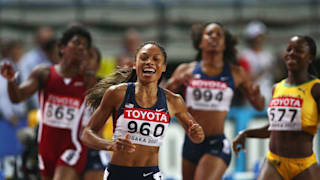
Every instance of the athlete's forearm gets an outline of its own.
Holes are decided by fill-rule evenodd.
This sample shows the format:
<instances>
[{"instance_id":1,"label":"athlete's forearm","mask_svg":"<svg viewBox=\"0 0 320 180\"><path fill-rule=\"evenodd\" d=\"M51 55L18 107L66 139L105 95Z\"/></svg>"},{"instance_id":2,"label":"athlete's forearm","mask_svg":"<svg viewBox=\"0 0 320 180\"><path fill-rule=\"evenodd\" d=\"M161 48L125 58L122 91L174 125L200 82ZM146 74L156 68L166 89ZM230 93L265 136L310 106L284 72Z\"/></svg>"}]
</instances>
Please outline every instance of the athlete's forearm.
<instances>
[{"instance_id":1,"label":"athlete's forearm","mask_svg":"<svg viewBox=\"0 0 320 180\"><path fill-rule=\"evenodd\" d=\"M101 137L98 136L97 133L94 133L93 130L88 127L85 127L82 134L81 139L83 143L87 146L91 148L104 150L111 151L112 151L113 142L105 139Z\"/></svg>"},{"instance_id":2,"label":"athlete's forearm","mask_svg":"<svg viewBox=\"0 0 320 180\"><path fill-rule=\"evenodd\" d=\"M261 128L249 129L243 131L240 133L244 133L245 136L249 138L269 138L270 134L270 131L268 131L269 125L269 124Z\"/></svg>"},{"instance_id":3,"label":"athlete's forearm","mask_svg":"<svg viewBox=\"0 0 320 180\"><path fill-rule=\"evenodd\" d=\"M20 91L19 86L15 80L8 80L8 91L9 97L12 103L18 103L22 101L23 100L21 96L22 96L22 92Z\"/></svg>"}]
</instances>

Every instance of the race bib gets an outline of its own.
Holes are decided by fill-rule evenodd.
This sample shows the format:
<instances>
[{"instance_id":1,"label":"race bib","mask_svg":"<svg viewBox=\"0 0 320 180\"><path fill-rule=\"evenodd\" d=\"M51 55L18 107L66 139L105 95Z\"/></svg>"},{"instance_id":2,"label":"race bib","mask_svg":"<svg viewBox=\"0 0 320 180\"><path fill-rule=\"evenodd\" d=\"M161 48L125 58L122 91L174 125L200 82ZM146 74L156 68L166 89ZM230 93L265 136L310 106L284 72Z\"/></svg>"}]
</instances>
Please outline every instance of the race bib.
<instances>
[{"instance_id":1,"label":"race bib","mask_svg":"<svg viewBox=\"0 0 320 180\"><path fill-rule=\"evenodd\" d=\"M278 98L273 98L270 103L268 109L268 116L270 127L269 125L269 130L278 130L293 131L297 131L301 130L301 112L303 101L303 99L291 97L276 97Z\"/></svg>"},{"instance_id":2,"label":"race bib","mask_svg":"<svg viewBox=\"0 0 320 180\"><path fill-rule=\"evenodd\" d=\"M44 113L44 123L50 126L59 128L63 128L72 129L74 123L77 123L77 121L81 115L80 110L81 106L81 102L80 99L75 98L71 97L67 97L55 95L50 94L45 104Z\"/></svg>"},{"instance_id":3,"label":"race bib","mask_svg":"<svg viewBox=\"0 0 320 180\"><path fill-rule=\"evenodd\" d=\"M80 153L78 151L71 149L67 149L67 151L66 149L62 155L61 154L61 159L66 163L71 166L75 165L78 161L80 157Z\"/></svg>"},{"instance_id":4,"label":"race bib","mask_svg":"<svg viewBox=\"0 0 320 180\"><path fill-rule=\"evenodd\" d=\"M227 111L229 110L232 96L233 96L233 92L226 82L211 80L210 80L193 79L187 87L186 92L186 102L188 107L192 107L193 109L204 110L208 110Z\"/></svg>"},{"instance_id":5,"label":"race bib","mask_svg":"<svg viewBox=\"0 0 320 180\"><path fill-rule=\"evenodd\" d=\"M126 133L130 133L130 139L133 143L138 144L150 146L158 146L162 143L164 135L170 121L169 114L165 112L161 112L165 109L150 110L133 108L125 108L123 115L121 115L117 121L116 129L114 134L113 139L116 139L120 137L125 137Z\"/></svg>"}]
</instances>

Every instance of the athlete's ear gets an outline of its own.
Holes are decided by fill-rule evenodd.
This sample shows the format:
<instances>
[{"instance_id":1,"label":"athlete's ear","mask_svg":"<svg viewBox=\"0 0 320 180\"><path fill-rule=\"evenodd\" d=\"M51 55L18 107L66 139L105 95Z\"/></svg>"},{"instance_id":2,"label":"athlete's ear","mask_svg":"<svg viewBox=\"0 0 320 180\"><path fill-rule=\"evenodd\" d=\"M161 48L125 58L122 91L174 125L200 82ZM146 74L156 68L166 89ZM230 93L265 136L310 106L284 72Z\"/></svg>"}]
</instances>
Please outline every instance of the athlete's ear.
<instances>
[{"instance_id":1,"label":"athlete's ear","mask_svg":"<svg viewBox=\"0 0 320 180\"><path fill-rule=\"evenodd\" d=\"M134 61L132 67L135 71L136 69L136 61Z\"/></svg>"},{"instance_id":2,"label":"athlete's ear","mask_svg":"<svg viewBox=\"0 0 320 180\"><path fill-rule=\"evenodd\" d=\"M63 56L65 49L65 45L61 45L58 49L59 55L61 58Z\"/></svg>"},{"instance_id":3,"label":"athlete's ear","mask_svg":"<svg viewBox=\"0 0 320 180\"><path fill-rule=\"evenodd\" d=\"M167 65L165 63L161 68L161 72L166 72L166 69Z\"/></svg>"}]
</instances>

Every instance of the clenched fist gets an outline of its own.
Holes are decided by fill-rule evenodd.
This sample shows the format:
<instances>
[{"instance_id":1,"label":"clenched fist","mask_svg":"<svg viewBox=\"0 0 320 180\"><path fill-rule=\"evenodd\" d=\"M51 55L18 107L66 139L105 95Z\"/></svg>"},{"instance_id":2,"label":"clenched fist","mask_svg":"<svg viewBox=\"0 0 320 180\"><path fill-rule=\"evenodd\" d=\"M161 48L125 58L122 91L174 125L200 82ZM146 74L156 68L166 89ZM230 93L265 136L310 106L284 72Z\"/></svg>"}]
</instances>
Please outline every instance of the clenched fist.
<instances>
[{"instance_id":1,"label":"clenched fist","mask_svg":"<svg viewBox=\"0 0 320 180\"><path fill-rule=\"evenodd\" d=\"M15 77L15 72L12 65L8 62L5 61L0 64L0 69L1 75L5 78L10 81L13 81Z\"/></svg>"},{"instance_id":2,"label":"clenched fist","mask_svg":"<svg viewBox=\"0 0 320 180\"><path fill-rule=\"evenodd\" d=\"M204 141L205 137L204 132L201 126L197 123L194 123L191 119L189 122L188 135L192 142L195 143L199 144L200 143Z\"/></svg>"}]
</instances>

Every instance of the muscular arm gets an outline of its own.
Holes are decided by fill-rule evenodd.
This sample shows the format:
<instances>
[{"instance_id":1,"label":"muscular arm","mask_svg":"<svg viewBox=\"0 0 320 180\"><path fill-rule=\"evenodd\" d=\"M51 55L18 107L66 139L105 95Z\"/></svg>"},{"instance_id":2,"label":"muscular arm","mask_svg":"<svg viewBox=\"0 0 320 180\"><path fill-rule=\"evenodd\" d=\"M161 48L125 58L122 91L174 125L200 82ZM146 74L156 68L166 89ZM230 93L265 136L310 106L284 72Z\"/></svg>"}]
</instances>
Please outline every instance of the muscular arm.
<instances>
[{"instance_id":1,"label":"muscular arm","mask_svg":"<svg viewBox=\"0 0 320 180\"><path fill-rule=\"evenodd\" d=\"M265 106L265 100L263 96L261 94L258 86L254 84L248 74L240 67L233 67L233 71L234 77L238 86L237 86L240 90L247 98L254 108L258 110L263 110Z\"/></svg>"},{"instance_id":2,"label":"muscular arm","mask_svg":"<svg viewBox=\"0 0 320 180\"><path fill-rule=\"evenodd\" d=\"M260 128L250 129L245 130L240 132L233 141L233 143L232 147L236 155L238 155L238 153L241 149L245 150L245 141L247 137L252 138L268 138L270 135L270 131L268 131L269 125L269 124Z\"/></svg>"},{"instance_id":3,"label":"muscular arm","mask_svg":"<svg viewBox=\"0 0 320 180\"><path fill-rule=\"evenodd\" d=\"M187 107L186 107L182 98L180 95L172 94L169 96L167 96L168 98L169 103L168 103L170 114L176 116L179 122L185 130L187 133L189 126L189 121L194 121L192 122L196 123L192 116L191 115L187 110ZM173 97L170 97L171 96Z\"/></svg>"},{"instance_id":4,"label":"muscular arm","mask_svg":"<svg viewBox=\"0 0 320 180\"><path fill-rule=\"evenodd\" d=\"M169 111L172 115L176 116L179 122L185 130L188 135L193 142L196 143L201 143L204 139L204 132L201 126L197 123L195 121L191 115L188 111L186 106L181 96L176 94L170 93L172 92L167 91L167 96Z\"/></svg>"},{"instance_id":5,"label":"muscular arm","mask_svg":"<svg viewBox=\"0 0 320 180\"><path fill-rule=\"evenodd\" d=\"M13 103L18 103L25 100L30 97L40 89L44 87L44 83L47 79L49 75L50 70L48 66L37 66L31 73L27 80L23 82L19 85L14 81L12 81L8 80L8 92L10 99Z\"/></svg>"},{"instance_id":6,"label":"muscular arm","mask_svg":"<svg viewBox=\"0 0 320 180\"><path fill-rule=\"evenodd\" d=\"M242 133L247 137L250 138L269 138L270 134L270 131L268 131L269 125L269 124L266 125L260 128L248 129L241 132Z\"/></svg>"},{"instance_id":7,"label":"muscular arm","mask_svg":"<svg viewBox=\"0 0 320 180\"><path fill-rule=\"evenodd\" d=\"M120 96L116 93L116 88L113 86L106 90L106 91L101 102L101 103L91 117L88 124L84 129L82 134L81 139L86 145L92 148L99 149L108 150L108 151L112 150L112 146L111 141L106 140L100 137L99 134L100 130L104 127L104 125L114 109L115 109L115 103L116 105L118 100L119 99L115 98Z\"/></svg>"}]
</instances>

